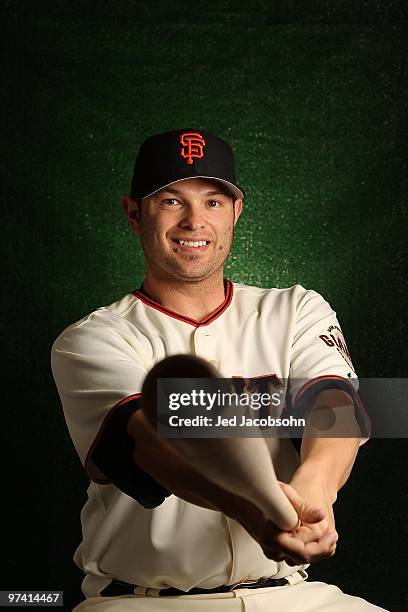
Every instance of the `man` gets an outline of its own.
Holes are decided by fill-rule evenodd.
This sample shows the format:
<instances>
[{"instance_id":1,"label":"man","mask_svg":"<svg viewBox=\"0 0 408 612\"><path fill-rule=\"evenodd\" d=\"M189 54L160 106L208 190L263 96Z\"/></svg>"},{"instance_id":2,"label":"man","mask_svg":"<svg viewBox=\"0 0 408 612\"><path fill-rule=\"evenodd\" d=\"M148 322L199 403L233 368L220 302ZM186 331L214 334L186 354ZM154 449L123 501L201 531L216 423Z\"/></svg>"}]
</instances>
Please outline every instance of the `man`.
<instances>
[{"instance_id":1,"label":"man","mask_svg":"<svg viewBox=\"0 0 408 612\"><path fill-rule=\"evenodd\" d=\"M133 234L139 235L146 260L146 277L141 287L110 306L99 309L65 330L53 344L52 365L69 432L91 481L82 514L83 540L73 559L86 574L82 588L87 599L75 609L116 610L263 611L285 608L293 610L381 610L377 606L347 595L332 585L305 582L307 564L334 555L337 537L332 506L349 475L360 444L361 413L355 389L356 377L335 313L319 294L297 285L288 289L262 289L233 283L223 278L223 267L232 246L234 227L242 213L244 193L236 183L232 151L227 143L208 132L186 129L152 136L142 144L135 165L131 195L122 197L122 204ZM178 451L158 435L151 423L151 401L141 396L142 387L156 369L156 377L190 376L198 363L192 358L179 359L176 354L202 358L221 376L231 378L291 380L288 397L297 411L310 404L336 410L340 406L351 415L356 434L346 438L302 438L301 461L288 438L267 440L281 487L298 514L298 525L292 531L283 531L273 524L255 504L222 488L193 469Z\"/></svg>"}]
</instances>

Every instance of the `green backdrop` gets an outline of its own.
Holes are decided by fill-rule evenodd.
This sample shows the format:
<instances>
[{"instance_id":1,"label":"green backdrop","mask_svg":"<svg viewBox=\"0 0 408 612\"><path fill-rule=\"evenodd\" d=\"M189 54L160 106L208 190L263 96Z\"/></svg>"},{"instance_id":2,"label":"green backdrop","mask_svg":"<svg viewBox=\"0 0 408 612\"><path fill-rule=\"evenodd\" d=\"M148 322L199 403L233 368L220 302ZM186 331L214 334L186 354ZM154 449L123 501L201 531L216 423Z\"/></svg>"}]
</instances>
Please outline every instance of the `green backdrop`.
<instances>
[{"instance_id":1,"label":"green backdrop","mask_svg":"<svg viewBox=\"0 0 408 612\"><path fill-rule=\"evenodd\" d=\"M4 399L3 444L3 508L10 511L5 522L1 588L65 588L67 602L79 599L80 576L70 559L80 538L79 514L88 484L68 436L48 365L51 341L64 327L97 307L119 298L143 280L143 259L137 240L131 236L119 205L120 194L128 192L133 164L140 142L151 133L190 126L211 130L231 142L236 154L238 180L248 193L226 274L233 280L255 285L283 287L298 283L321 292L339 315L359 376L407 376L406 274L407 186L406 164L407 44L407 4L402 1L228 1L66 1L1 1L6 61L3 72L3 292ZM372 440L361 451L353 474L335 506L340 540L336 556L311 568L311 578L328 581L392 610L404 610L407 597L404 574L407 479L402 469L408 459L405 440Z\"/></svg>"}]
</instances>

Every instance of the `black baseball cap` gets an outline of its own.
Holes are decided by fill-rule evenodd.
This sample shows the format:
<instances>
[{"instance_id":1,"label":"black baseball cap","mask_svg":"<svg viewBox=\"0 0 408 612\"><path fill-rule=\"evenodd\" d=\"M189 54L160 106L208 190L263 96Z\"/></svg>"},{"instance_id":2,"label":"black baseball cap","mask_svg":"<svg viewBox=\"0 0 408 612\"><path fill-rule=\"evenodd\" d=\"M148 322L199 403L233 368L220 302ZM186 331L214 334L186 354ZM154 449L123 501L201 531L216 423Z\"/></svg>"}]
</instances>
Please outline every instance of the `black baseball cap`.
<instances>
[{"instance_id":1,"label":"black baseball cap","mask_svg":"<svg viewBox=\"0 0 408 612\"><path fill-rule=\"evenodd\" d=\"M189 128L171 131L151 136L142 143L135 164L131 190L132 199L142 198L152 195L159 190L174 182L180 181L190 178L205 178L219 181L236 196L241 199L245 196L243 190L236 184L233 153L231 147L222 139L206 131Z\"/></svg>"}]
</instances>

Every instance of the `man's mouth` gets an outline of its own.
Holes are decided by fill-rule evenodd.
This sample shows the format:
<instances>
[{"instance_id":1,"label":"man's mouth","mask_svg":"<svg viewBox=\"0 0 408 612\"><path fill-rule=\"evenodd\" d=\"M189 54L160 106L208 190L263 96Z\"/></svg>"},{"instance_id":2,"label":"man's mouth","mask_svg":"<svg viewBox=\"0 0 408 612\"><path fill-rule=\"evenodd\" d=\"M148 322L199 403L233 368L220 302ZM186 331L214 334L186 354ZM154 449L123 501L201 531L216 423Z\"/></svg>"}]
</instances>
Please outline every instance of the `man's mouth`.
<instances>
[{"instance_id":1,"label":"man's mouth","mask_svg":"<svg viewBox=\"0 0 408 612\"><path fill-rule=\"evenodd\" d=\"M208 246L209 242L208 240L195 240L195 241L179 239L173 239L176 244L184 248L184 249L188 248L189 249L201 249L207 246Z\"/></svg>"}]
</instances>

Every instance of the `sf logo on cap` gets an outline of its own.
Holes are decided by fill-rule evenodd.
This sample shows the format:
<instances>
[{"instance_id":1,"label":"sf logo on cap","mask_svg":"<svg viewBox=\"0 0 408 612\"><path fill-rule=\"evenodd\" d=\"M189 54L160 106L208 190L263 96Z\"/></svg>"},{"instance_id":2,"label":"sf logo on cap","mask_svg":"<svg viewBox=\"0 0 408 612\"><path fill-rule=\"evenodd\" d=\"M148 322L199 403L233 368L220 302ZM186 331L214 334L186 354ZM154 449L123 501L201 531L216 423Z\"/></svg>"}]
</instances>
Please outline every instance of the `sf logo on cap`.
<instances>
[{"instance_id":1,"label":"sf logo on cap","mask_svg":"<svg viewBox=\"0 0 408 612\"><path fill-rule=\"evenodd\" d=\"M202 158L204 155L203 149L205 145L205 141L201 134L194 132L183 133L180 137L180 142L182 146L180 153L182 157L186 159L187 164L193 164L193 158Z\"/></svg>"}]
</instances>

